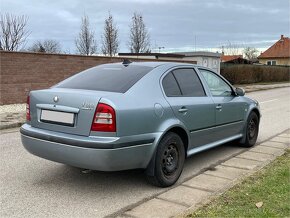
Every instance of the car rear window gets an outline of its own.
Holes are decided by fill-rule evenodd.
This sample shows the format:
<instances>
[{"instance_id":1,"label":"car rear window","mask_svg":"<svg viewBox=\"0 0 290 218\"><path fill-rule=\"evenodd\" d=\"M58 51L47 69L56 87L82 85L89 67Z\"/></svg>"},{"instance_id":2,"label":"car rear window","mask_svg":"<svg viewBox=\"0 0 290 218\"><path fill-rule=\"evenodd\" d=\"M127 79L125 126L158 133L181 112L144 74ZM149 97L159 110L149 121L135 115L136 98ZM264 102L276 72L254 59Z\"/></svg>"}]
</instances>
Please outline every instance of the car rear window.
<instances>
[{"instance_id":1,"label":"car rear window","mask_svg":"<svg viewBox=\"0 0 290 218\"><path fill-rule=\"evenodd\" d=\"M153 69L153 67L144 66L136 65L132 65L132 64L125 66L122 64L105 64L107 65L102 65L86 70L75 75L63 81L54 87L60 88L79 89L102 91L115 92L124 93L128 90L145 75Z\"/></svg>"}]
</instances>

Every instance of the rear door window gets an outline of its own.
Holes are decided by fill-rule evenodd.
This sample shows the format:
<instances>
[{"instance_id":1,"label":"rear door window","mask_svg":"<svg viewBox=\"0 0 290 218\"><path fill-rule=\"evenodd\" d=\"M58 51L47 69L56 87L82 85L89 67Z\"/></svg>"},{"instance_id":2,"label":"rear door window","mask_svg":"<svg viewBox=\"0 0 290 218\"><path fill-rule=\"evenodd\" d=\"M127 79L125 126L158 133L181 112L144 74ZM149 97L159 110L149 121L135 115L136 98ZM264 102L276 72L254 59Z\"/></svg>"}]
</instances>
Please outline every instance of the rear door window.
<instances>
[{"instance_id":1,"label":"rear door window","mask_svg":"<svg viewBox=\"0 0 290 218\"><path fill-rule=\"evenodd\" d=\"M193 70L195 69L178 69L173 71L173 74L177 81L179 85L182 95L182 96L195 97L199 97L204 96L206 95L200 80L195 71Z\"/></svg>"},{"instance_id":2,"label":"rear door window","mask_svg":"<svg viewBox=\"0 0 290 218\"><path fill-rule=\"evenodd\" d=\"M143 66L138 65L138 66L131 64L127 67L122 64L105 64L107 65L102 65L86 70L67 79L56 85L55 87L59 88L80 89L99 91L103 91L124 93L128 90L145 75L153 69L153 67Z\"/></svg>"}]
</instances>

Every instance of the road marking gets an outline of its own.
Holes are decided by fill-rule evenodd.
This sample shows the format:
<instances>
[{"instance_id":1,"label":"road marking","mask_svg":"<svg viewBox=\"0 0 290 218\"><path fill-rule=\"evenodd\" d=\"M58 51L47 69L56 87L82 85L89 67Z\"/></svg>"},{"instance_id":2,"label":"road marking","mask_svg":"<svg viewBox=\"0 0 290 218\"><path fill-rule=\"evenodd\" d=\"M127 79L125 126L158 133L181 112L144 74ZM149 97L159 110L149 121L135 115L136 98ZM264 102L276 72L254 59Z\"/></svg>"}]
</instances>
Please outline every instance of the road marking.
<instances>
[{"instance_id":1,"label":"road marking","mask_svg":"<svg viewBox=\"0 0 290 218\"><path fill-rule=\"evenodd\" d=\"M258 102L261 104L275 101L280 100L278 99L273 99L271 100L264 101L262 102Z\"/></svg>"}]
</instances>

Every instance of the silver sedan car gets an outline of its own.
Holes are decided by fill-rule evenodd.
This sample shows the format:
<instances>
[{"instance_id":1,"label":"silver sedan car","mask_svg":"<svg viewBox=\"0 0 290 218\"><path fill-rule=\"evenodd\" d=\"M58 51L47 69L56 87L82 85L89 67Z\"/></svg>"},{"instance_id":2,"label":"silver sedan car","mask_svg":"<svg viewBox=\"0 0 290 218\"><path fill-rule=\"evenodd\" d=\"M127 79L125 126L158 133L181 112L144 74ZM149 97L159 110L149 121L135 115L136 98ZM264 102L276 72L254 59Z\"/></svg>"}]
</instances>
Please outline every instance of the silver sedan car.
<instances>
[{"instance_id":1,"label":"silver sedan car","mask_svg":"<svg viewBox=\"0 0 290 218\"><path fill-rule=\"evenodd\" d=\"M24 146L30 153L46 159L82 168L103 171L116 171L140 168L144 169L149 182L157 186L166 187L174 184L181 174L185 159L194 154L234 140L241 145L247 147L253 146L257 139L260 119L261 115L258 102L247 97L242 89L234 88L226 79L209 69L195 65L182 63L160 62L140 62L136 63L125 62L120 63L100 65L84 71L69 78L48 89L43 90L31 91L27 99L27 122L20 129L22 142Z\"/></svg>"}]
</instances>

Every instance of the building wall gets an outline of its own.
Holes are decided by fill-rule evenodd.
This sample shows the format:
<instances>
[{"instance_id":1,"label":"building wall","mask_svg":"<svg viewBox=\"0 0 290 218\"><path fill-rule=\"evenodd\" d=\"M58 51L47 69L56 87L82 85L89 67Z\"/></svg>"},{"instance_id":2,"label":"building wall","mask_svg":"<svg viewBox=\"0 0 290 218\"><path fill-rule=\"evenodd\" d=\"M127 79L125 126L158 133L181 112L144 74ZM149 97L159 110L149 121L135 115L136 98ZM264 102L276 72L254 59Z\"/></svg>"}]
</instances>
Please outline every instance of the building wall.
<instances>
[{"instance_id":1,"label":"building wall","mask_svg":"<svg viewBox=\"0 0 290 218\"><path fill-rule=\"evenodd\" d=\"M220 74L220 63L221 61L219 57L211 57L201 56L199 57L184 57L183 60L194 61L198 62L197 63L197 65L199 65L210 68L216 72Z\"/></svg>"},{"instance_id":2,"label":"building wall","mask_svg":"<svg viewBox=\"0 0 290 218\"><path fill-rule=\"evenodd\" d=\"M124 58L118 58L116 57L112 58L108 57L90 56L54 54L36 53L20 52L12 52L0 51L0 105L6 104L25 103L27 94L31 90L43 89L48 88L53 85L76 73L94 66L106 63L122 62ZM129 58L133 61L153 61L146 59L137 59ZM167 61L165 60L154 60L157 61Z\"/></svg>"},{"instance_id":3,"label":"building wall","mask_svg":"<svg viewBox=\"0 0 290 218\"><path fill-rule=\"evenodd\" d=\"M182 58L170 57L159 57L158 60L176 61L191 62L195 64L210 68L215 71L215 72L220 73L220 65L221 61L220 57L204 56L196 56L194 57L190 56L186 56ZM128 58L139 58L146 59L157 60L155 56L145 56L139 55L141 56L123 56L121 57Z\"/></svg>"},{"instance_id":4,"label":"building wall","mask_svg":"<svg viewBox=\"0 0 290 218\"><path fill-rule=\"evenodd\" d=\"M267 65L267 62L270 61L276 61L276 65L290 66L290 58L270 58L268 59L264 58L266 59L262 58L264 59L259 59L259 63Z\"/></svg>"}]
</instances>

